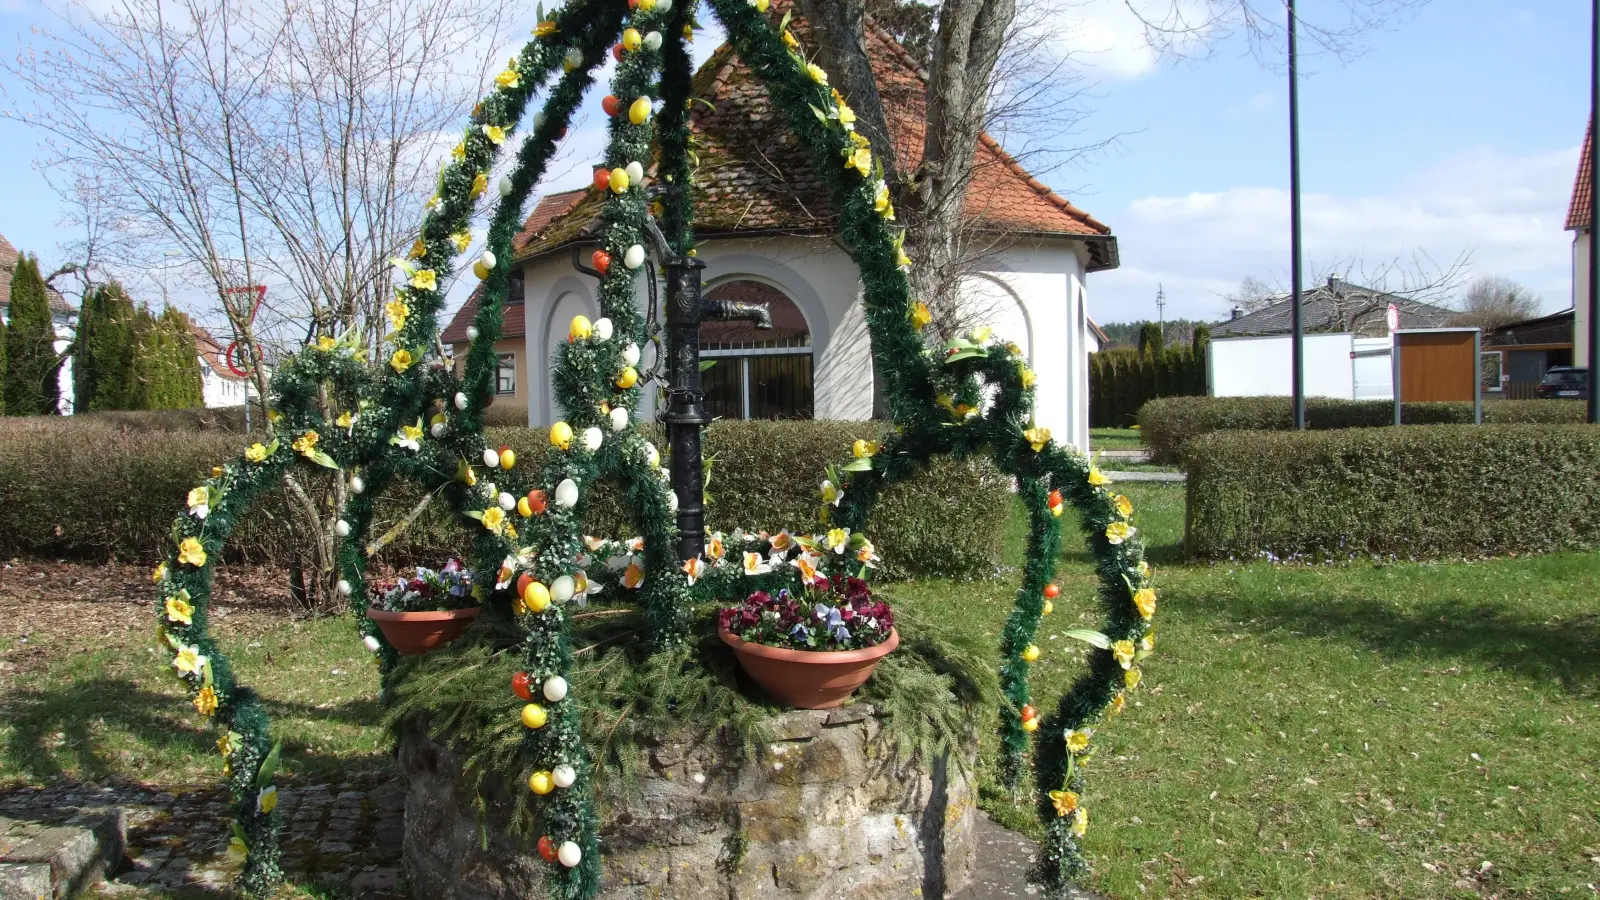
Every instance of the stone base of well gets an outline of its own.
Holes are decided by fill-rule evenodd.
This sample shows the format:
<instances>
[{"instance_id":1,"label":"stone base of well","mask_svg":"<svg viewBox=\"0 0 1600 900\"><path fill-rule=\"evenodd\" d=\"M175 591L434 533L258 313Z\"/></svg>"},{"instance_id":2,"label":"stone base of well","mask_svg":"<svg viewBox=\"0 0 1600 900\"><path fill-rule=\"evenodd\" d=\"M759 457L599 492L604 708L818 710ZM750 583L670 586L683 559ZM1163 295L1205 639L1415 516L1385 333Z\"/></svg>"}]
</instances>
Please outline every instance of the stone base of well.
<instances>
[{"instance_id":1,"label":"stone base of well","mask_svg":"<svg viewBox=\"0 0 1600 900\"><path fill-rule=\"evenodd\" d=\"M953 765L895 764L878 740L883 725L870 706L860 704L829 710L788 712L772 721L772 739L752 762L728 741L673 739L647 745L634 787L625 797L597 785L607 801L601 827L605 898L664 900L774 898L817 900L921 897L933 900L956 892L968 882L974 862L975 785ZM417 733L401 741L400 762L409 783L405 819L404 863L414 895L435 900L509 900L543 896L543 875L550 870L530 842L512 838L501 829L509 794L490 798L485 850L476 799L460 778L460 759L446 747Z\"/></svg>"}]
</instances>

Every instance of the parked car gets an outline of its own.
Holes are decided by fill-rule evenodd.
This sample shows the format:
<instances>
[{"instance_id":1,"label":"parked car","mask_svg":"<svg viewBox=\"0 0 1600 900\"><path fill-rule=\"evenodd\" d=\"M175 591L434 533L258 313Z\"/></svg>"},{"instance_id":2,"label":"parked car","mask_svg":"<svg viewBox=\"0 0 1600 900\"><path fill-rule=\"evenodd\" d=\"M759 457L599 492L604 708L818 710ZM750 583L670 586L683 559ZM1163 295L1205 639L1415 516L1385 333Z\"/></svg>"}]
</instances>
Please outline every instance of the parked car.
<instances>
[{"instance_id":1,"label":"parked car","mask_svg":"<svg viewBox=\"0 0 1600 900\"><path fill-rule=\"evenodd\" d=\"M1538 399L1588 399L1588 368L1558 366L1549 369L1534 391Z\"/></svg>"}]
</instances>

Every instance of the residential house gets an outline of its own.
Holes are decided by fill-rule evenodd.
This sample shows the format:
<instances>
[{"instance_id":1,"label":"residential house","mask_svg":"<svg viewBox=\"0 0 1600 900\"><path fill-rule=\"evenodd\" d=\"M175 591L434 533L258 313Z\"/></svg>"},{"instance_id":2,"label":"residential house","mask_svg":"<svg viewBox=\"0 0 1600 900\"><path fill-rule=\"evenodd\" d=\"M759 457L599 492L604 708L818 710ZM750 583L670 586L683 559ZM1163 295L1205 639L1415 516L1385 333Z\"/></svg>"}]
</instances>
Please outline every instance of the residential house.
<instances>
[{"instance_id":1,"label":"residential house","mask_svg":"<svg viewBox=\"0 0 1600 900\"><path fill-rule=\"evenodd\" d=\"M1589 269L1591 230L1591 197L1590 186L1592 161L1591 130L1586 129L1579 167L1569 207L1565 230L1573 232L1572 252L1574 323L1574 342L1573 365L1588 366L1590 359L1590 350L1588 346L1589 322Z\"/></svg>"},{"instance_id":2,"label":"residential house","mask_svg":"<svg viewBox=\"0 0 1600 900\"><path fill-rule=\"evenodd\" d=\"M765 89L726 44L698 70L691 121L698 157L695 234L708 297L765 302L775 327L764 331L742 322L707 322L700 331L703 356L714 363L703 375L710 411L723 418L870 418L879 406L856 266L836 240L837 221L827 190L769 103ZM1036 180L989 135L981 136L966 214L993 248L967 280L962 299L1003 337L1018 344L1038 375L1036 418L1065 442L1088 448L1088 353L1100 345L1087 313L1087 274L1118 266L1118 245L1109 228ZM506 310L496 404L526 409L530 424L547 424L561 417L547 377L573 315L597 316L596 283L575 265L588 262L605 197L588 188L543 196L515 239L514 262L520 277ZM867 36L868 51L885 95L896 150L908 165L921 147L925 75L888 33L872 28ZM460 309L442 337L461 358L477 305L474 297ZM645 310L652 301L650 277L640 277L637 303ZM802 20L791 25L805 41L810 37Z\"/></svg>"},{"instance_id":3,"label":"residential house","mask_svg":"<svg viewBox=\"0 0 1600 900\"><path fill-rule=\"evenodd\" d=\"M1573 364L1575 341L1575 309L1568 310L1498 327L1485 332L1482 341L1483 353L1498 355L1500 382L1498 386L1499 395L1508 399L1534 399L1534 389L1552 366L1569 366ZM1498 390L1486 377L1486 385L1490 391Z\"/></svg>"},{"instance_id":4,"label":"residential house","mask_svg":"<svg viewBox=\"0 0 1600 900\"><path fill-rule=\"evenodd\" d=\"M1454 313L1447 308L1343 281L1336 276L1328 279L1327 283L1303 291L1301 301L1302 328L1305 333L1350 333L1360 338L1388 338L1387 311L1391 304L1398 308L1400 329L1447 327ZM1289 334L1292 329L1292 300L1285 294L1257 311L1247 313L1236 307L1230 319L1213 326L1211 335L1216 338Z\"/></svg>"},{"instance_id":5,"label":"residential house","mask_svg":"<svg viewBox=\"0 0 1600 900\"><path fill-rule=\"evenodd\" d=\"M200 365L204 403L206 408L215 408L241 406L257 394L248 377L236 375L227 364L226 346L220 342L205 328L191 321L190 328Z\"/></svg>"},{"instance_id":6,"label":"residential house","mask_svg":"<svg viewBox=\"0 0 1600 900\"><path fill-rule=\"evenodd\" d=\"M56 290L47 286L47 293L56 335L55 350L58 354L65 352L75 337L77 310ZM19 251L0 234L0 318L10 325L10 291L13 267L20 258ZM58 409L62 414L70 414L73 408L72 360L69 356L58 370L58 382L60 389L60 401Z\"/></svg>"}]
</instances>

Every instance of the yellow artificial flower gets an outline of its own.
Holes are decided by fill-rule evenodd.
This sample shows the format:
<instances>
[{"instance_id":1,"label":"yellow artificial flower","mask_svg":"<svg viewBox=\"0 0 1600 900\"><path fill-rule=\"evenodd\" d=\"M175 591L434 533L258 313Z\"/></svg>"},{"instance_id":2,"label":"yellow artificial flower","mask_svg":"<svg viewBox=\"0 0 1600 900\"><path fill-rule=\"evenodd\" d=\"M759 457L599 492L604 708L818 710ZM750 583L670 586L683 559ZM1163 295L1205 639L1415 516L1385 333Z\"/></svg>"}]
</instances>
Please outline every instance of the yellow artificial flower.
<instances>
[{"instance_id":1,"label":"yellow artificial flower","mask_svg":"<svg viewBox=\"0 0 1600 900\"><path fill-rule=\"evenodd\" d=\"M218 705L218 699L214 688L207 684L197 693L192 702L198 712L204 716L210 716L215 713Z\"/></svg>"},{"instance_id":2,"label":"yellow artificial flower","mask_svg":"<svg viewBox=\"0 0 1600 900\"><path fill-rule=\"evenodd\" d=\"M1063 817L1071 814L1077 810L1080 798L1076 792L1066 790L1050 791L1049 796L1058 816Z\"/></svg>"},{"instance_id":3,"label":"yellow artificial flower","mask_svg":"<svg viewBox=\"0 0 1600 900\"><path fill-rule=\"evenodd\" d=\"M475 175L469 194L473 200L483 195L486 192L488 185L487 175L481 172Z\"/></svg>"},{"instance_id":4,"label":"yellow artificial flower","mask_svg":"<svg viewBox=\"0 0 1600 900\"><path fill-rule=\"evenodd\" d=\"M1136 565L1135 570L1142 579L1148 579L1150 574L1150 567L1147 561L1140 559Z\"/></svg>"},{"instance_id":5,"label":"yellow artificial flower","mask_svg":"<svg viewBox=\"0 0 1600 900\"><path fill-rule=\"evenodd\" d=\"M893 221L894 215L889 188L886 182L880 181L874 191L874 210Z\"/></svg>"},{"instance_id":6,"label":"yellow artificial flower","mask_svg":"<svg viewBox=\"0 0 1600 900\"><path fill-rule=\"evenodd\" d=\"M848 170L854 169L864 176L870 176L872 172L872 155L870 149L864 148L846 148L843 152L845 159L844 168Z\"/></svg>"},{"instance_id":7,"label":"yellow artificial flower","mask_svg":"<svg viewBox=\"0 0 1600 900\"><path fill-rule=\"evenodd\" d=\"M1093 486L1103 486L1112 484L1113 482L1110 478L1106 476L1095 466L1091 466L1088 475L1088 483Z\"/></svg>"},{"instance_id":8,"label":"yellow artificial flower","mask_svg":"<svg viewBox=\"0 0 1600 900\"><path fill-rule=\"evenodd\" d=\"M505 523L505 516L504 511L497 506L493 506L484 510L482 517L482 523L484 527L492 531L500 529Z\"/></svg>"},{"instance_id":9,"label":"yellow artificial flower","mask_svg":"<svg viewBox=\"0 0 1600 900\"><path fill-rule=\"evenodd\" d=\"M410 312L409 307L404 301L397 298L388 302L385 306L385 312L391 323L393 329L397 331L403 328Z\"/></svg>"},{"instance_id":10,"label":"yellow artificial flower","mask_svg":"<svg viewBox=\"0 0 1600 900\"><path fill-rule=\"evenodd\" d=\"M520 74L513 68L508 68L496 76L495 81L498 86L504 89L514 89L520 85Z\"/></svg>"},{"instance_id":11,"label":"yellow artificial flower","mask_svg":"<svg viewBox=\"0 0 1600 900\"><path fill-rule=\"evenodd\" d=\"M235 732L229 731L217 740L216 745L221 756L228 757L237 749L242 746L242 736Z\"/></svg>"},{"instance_id":12,"label":"yellow artificial flower","mask_svg":"<svg viewBox=\"0 0 1600 900\"><path fill-rule=\"evenodd\" d=\"M390 365L397 374L403 373L413 365L414 361L411 353L405 348L400 348L395 351L390 360Z\"/></svg>"},{"instance_id":13,"label":"yellow artificial flower","mask_svg":"<svg viewBox=\"0 0 1600 900\"><path fill-rule=\"evenodd\" d=\"M629 564L624 573L622 581L625 588L630 589L637 589L643 582L645 578L645 570L636 562Z\"/></svg>"},{"instance_id":14,"label":"yellow artificial flower","mask_svg":"<svg viewBox=\"0 0 1600 900\"><path fill-rule=\"evenodd\" d=\"M896 261L897 266L904 270L908 270L912 264L911 258L907 255L902 247L897 247L896 252L897 256Z\"/></svg>"},{"instance_id":15,"label":"yellow artificial flower","mask_svg":"<svg viewBox=\"0 0 1600 900\"><path fill-rule=\"evenodd\" d=\"M252 444L245 452L245 457L249 463L260 463L264 461L267 455L265 446L258 442Z\"/></svg>"},{"instance_id":16,"label":"yellow artificial flower","mask_svg":"<svg viewBox=\"0 0 1600 900\"><path fill-rule=\"evenodd\" d=\"M237 836L231 836L229 842L227 852L228 857L234 862L243 862L248 857L249 853L248 846L243 839Z\"/></svg>"},{"instance_id":17,"label":"yellow artificial flower","mask_svg":"<svg viewBox=\"0 0 1600 900\"><path fill-rule=\"evenodd\" d=\"M828 76L827 72L815 64L811 63L806 63L806 71L809 77L815 82L819 84L828 84Z\"/></svg>"},{"instance_id":18,"label":"yellow artificial flower","mask_svg":"<svg viewBox=\"0 0 1600 900\"><path fill-rule=\"evenodd\" d=\"M1126 670L1131 669L1136 649L1134 643L1128 640L1118 640L1111 645L1111 650L1117 662Z\"/></svg>"},{"instance_id":19,"label":"yellow artificial flower","mask_svg":"<svg viewBox=\"0 0 1600 900\"><path fill-rule=\"evenodd\" d=\"M1067 749L1074 754L1080 754L1088 749L1090 736L1090 732L1085 729L1073 729L1066 734L1065 739Z\"/></svg>"},{"instance_id":20,"label":"yellow artificial flower","mask_svg":"<svg viewBox=\"0 0 1600 900\"><path fill-rule=\"evenodd\" d=\"M276 424L282 417L282 413L276 409L268 409L267 416L269 423Z\"/></svg>"},{"instance_id":21,"label":"yellow artificial flower","mask_svg":"<svg viewBox=\"0 0 1600 900\"><path fill-rule=\"evenodd\" d=\"M1022 386L1025 390L1033 388L1037 379L1036 373L1030 368L1024 365L1019 367L1019 373Z\"/></svg>"},{"instance_id":22,"label":"yellow artificial flower","mask_svg":"<svg viewBox=\"0 0 1600 900\"><path fill-rule=\"evenodd\" d=\"M1154 631L1148 631L1140 640L1138 644L1140 651L1144 654L1148 654L1153 652L1155 647L1155 635Z\"/></svg>"},{"instance_id":23,"label":"yellow artificial flower","mask_svg":"<svg viewBox=\"0 0 1600 900\"><path fill-rule=\"evenodd\" d=\"M1110 707L1114 714L1121 714L1124 710L1126 706L1126 698L1124 694L1120 692L1113 697Z\"/></svg>"},{"instance_id":24,"label":"yellow artificial flower","mask_svg":"<svg viewBox=\"0 0 1600 900\"><path fill-rule=\"evenodd\" d=\"M782 39L785 46L792 50L798 50L800 44L793 34L786 29L782 34Z\"/></svg>"},{"instance_id":25,"label":"yellow artificial flower","mask_svg":"<svg viewBox=\"0 0 1600 900\"><path fill-rule=\"evenodd\" d=\"M293 441L291 445L294 450L304 456L311 457L320 438L319 434L313 430L309 430Z\"/></svg>"},{"instance_id":26,"label":"yellow artificial flower","mask_svg":"<svg viewBox=\"0 0 1600 900\"><path fill-rule=\"evenodd\" d=\"M1146 587L1133 592L1133 602L1144 620L1151 620L1156 610L1157 598L1153 589Z\"/></svg>"},{"instance_id":27,"label":"yellow artificial flower","mask_svg":"<svg viewBox=\"0 0 1600 900\"><path fill-rule=\"evenodd\" d=\"M1113 507L1122 518L1130 518L1133 512L1133 506L1129 498L1122 494L1115 494L1112 499Z\"/></svg>"},{"instance_id":28,"label":"yellow artificial flower","mask_svg":"<svg viewBox=\"0 0 1600 900\"><path fill-rule=\"evenodd\" d=\"M803 580L807 583L814 582L818 576L818 572L816 568L816 561L808 554L802 554L793 561L795 566L802 576Z\"/></svg>"},{"instance_id":29,"label":"yellow artificial flower","mask_svg":"<svg viewBox=\"0 0 1600 900\"><path fill-rule=\"evenodd\" d=\"M856 113L846 104L840 102L838 108L838 118L841 125L848 130L853 130L857 117Z\"/></svg>"},{"instance_id":30,"label":"yellow artificial flower","mask_svg":"<svg viewBox=\"0 0 1600 900\"><path fill-rule=\"evenodd\" d=\"M164 605L165 615L168 620L186 625L192 625L193 605L189 602L190 596L185 588L166 600Z\"/></svg>"},{"instance_id":31,"label":"yellow artificial flower","mask_svg":"<svg viewBox=\"0 0 1600 900\"><path fill-rule=\"evenodd\" d=\"M455 145L451 150L451 155L454 160L459 162L464 160L467 153L464 140Z\"/></svg>"},{"instance_id":32,"label":"yellow artificial flower","mask_svg":"<svg viewBox=\"0 0 1600 900\"><path fill-rule=\"evenodd\" d=\"M413 259L418 259L423 258L426 254L426 246L423 240L419 237L414 243L409 253L409 257Z\"/></svg>"},{"instance_id":33,"label":"yellow artificial flower","mask_svg":"<svg viewBox=\"0 0 1600 900\"><path fill-rule=\"evenodd\" d=\"M821 497L824 503L837 507L841 502L845 492L840 488L836 486L830 481L823 480L820 490Z\"/></svg>"},{"instance_id":34,"label":"yellow artificial flower","mask_svg":"<svg viewBox=\"0 0 1600 900\"><path fill-rule=\"evenodd\" d=\"M166 579L168 570L166 562L161 562L154 570L152 574L152 581L155 583L161 583Z\"/></svg>"},{"instance_id":35,"label":"yellow artificial flower","mask_svg":"<svg viewBox=\"0 0 1600 900\"><path fill-rule=\"evenodd\" d=\"M353 417L347 409L339 415L336 420L336 426L347 429L351 427L353 423Z\"/></svg>"},{"instance_id":36,"label":"yellow artificial flower","mask_svg":"<svg viewBox=\"0 0 1600 900\"><path fill-rule=\"evenodd\" d=\"M825 538L825 547L838 553L842 553L849 540L849 530L842 528L835 528L828 531Z\"/></svg>"},{"instance_id":37,"label":"yellow artificial flower","mask_svg":"<svg viewBox=\"0 0 1600 900\"><path fill-rule=\"evenodd\" d=\"M1080 838L1086 834L1088 823L1088 813L1086 808L1079 808L1076 813L1071 829L1073 835Z\"/></svg>"},{"instance_id":38,"label":"yellow artificial flower","mask_svg":"<svg viewBox=\"0 0 1600 900\"><path fill-rule=\"evenodd\" d=\"M485 136L493 145L498 146L503 145L506 138L506 134L504 128L496 125L486 125L482 126L482 130Z\"/></svg>"},{"instance_id":39,"label":"yellow artificial flower","mask_svg":"<svg viewBox=\"0 0 1600 900\"><path fill-rule=\"evenodd\" d=\"M1049 428L1035 427L1024 431L1023 436L1035 452L1040 452L1051 440L1051 433Z\"/></svg>"},{"instance_id":40,"label":"yellow artificial flower","mask_svg":"<svg viewBox=\"0 0 1600 900\"><path fill-rule=\"evenodd\" d=\"M435 270L431 269L420 269L415 272L410 281L411 286L420 290L435 290L437 287L437 278Z\"/></svg>"},{"instance_id":41,"label":"yellow artificial flower","mask_svg":"<svg viewBox=\"0 0 1600 900\"><path fill-rule=\"evenodd\" d=\"M852 446L852 455L857 458L871 458L880 448L880 443L861 439L857 439Z\"/></svg>"},{"instance_id":42,"label":"yellow artificial flower","mask_svg":"<svg viewBox=\"0 0 1600 900\"><path fill-rule=\"evenodd\" d=\"M913 327L919 332L932 322L931 309L922 301L917 301L912 307L909 316Z\"/></svg>"},{"instance_id":43,"label":"yellow artificial flower","mask_svg":"<svg viewBox=\"0 0 1600 900\"><path fill-rule=\"evenodd\" d=\"M1142 678L1141 670L1137 668L1131 668L1124 672L1125 685L1129 690L1136 689L1140 683Z\"/></svg>"},{"instance_id":44,"label":"yellow artificial flower","mask_svg":"<svg viewBox=\"0 0 1600 900\"><path fill-rule=\"evenodd\" d=\"M275 785L270 785L260 790L258 795L257 806L260 813L264 815L269 814L276 808L278 801L278 792Z\"/></svg>"},{"instance_id":45,"label":"yellow artificial flower","mask_svg":"<svg viewBox=\"0 0 1600 900\"><path fill-rule=\"evenodd\" d=\"M1110 523L1105 530L1105 535L1109 543L1113 545L1120 545L1134 534L1136 530L1126 522L1122 521Z\"/></svg>"},{"instance_id":46,"label":"yellow artificial flower","mask_svg":"<svg viewBox=\"0 0 1600 900\"><path fill-rule=\"evenodd\" d=\"M760 13L766 13L770 5L770 0L753 0L752 6Z\"/></svg>"},{"instance_id":47,"label":"yellow artificial flower","mask_svg":"<svg viewBox=\"0 0 1600 900\"><path fill-rule=\"evenodd\" d=\"M200 654L197 646L187 645L181 645L172 663L180 675L202 675L208 658Z\"/></svg>"},{"instance_id":48,"label":"yellow artificial flower","mask_svg":"<svg viewBox=\"0 0 1600 900\"><path fill-rule=\"evenodd\" d=\"M707 545L706 553L708 557L715 560L719 560L724 558L726 551L725 544L719 533L718 535L713 535Z\"/></svg>"},{"instance_id":49,"label":"yellow artificial flower","mask_svg":"<svg viewBox=\"0 0 1600 900\"><path fill-rule=\"evenodd\" d=\"M974 329L969 335L970 340L975 344L983 344L988 340L992 333L992 328L988 326L984 326L979 328Z\"/></svg>"},{"instance_id":50,"label":"yellow artificial flower","mask_svg":"<svg viewBox=\"0 0 1600 900\"><path fill-rule=\"evenodd\" d=\"M550 20L546 20L538 23L533 31L534 36L542 38L555 34L557 31L557 26L555 22Z\"/></svg>"},{"instance_id":51,"label":"yellow artificial flower","mask_svg":"<svg viewBox=\"0 0 1600 900\"><path fill-rule=\"evenodd\" d=\"M178 561L183 564L195 567L202 567L206 564L207 558L206 552L198 539L194 537L187 537L182 540L179 546Z\"/></svg>"},{"instance_id":52,"label":"yellow artificial flower","mask_svg":"<svg viewBox=\"0 0 1600 900\"><path fill-rule=\"evenodd\" d=\"M336 342L334 338L327 335L323 335L318 338L317 343L317 349L322 352L328 352L333 350L336 346Z\"/></svg>"},{"instance_id":53,"label":"yellow artificial flower","mask_svg":"<svg viewBox=\"0 0 1600 900\"><path fill-rule=\"evenodd\" d=\"M451 235L449 239L456 248L457 253L465 253L471 243L472 239L470 231L466 230L462 230Z\"/></svg>"},{"instance_id":54,"label":"yellow artificial flower","mask_svg":"<svg viewBox=\"0 0 1600 900\"><path fill-rule=\"evenodd\" d=\"M204 507L208 506L209 495L207 490L203 485L192 489L188 492L186 500L188 509L192 512L199 507Z\"/></svg>"}]
</instances>

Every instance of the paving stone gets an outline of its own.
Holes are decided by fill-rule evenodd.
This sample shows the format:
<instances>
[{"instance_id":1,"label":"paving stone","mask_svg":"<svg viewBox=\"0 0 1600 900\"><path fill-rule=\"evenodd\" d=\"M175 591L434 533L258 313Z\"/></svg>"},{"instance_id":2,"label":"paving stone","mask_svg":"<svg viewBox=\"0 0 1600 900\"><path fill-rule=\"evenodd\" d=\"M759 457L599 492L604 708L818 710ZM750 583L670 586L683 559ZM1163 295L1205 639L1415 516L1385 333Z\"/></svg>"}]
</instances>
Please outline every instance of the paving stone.
<instances>
[{"instance_id":1,"label":"paving stone","mask_svg":"<svg viewBox=\"0 0 1600 900\"><path fill-rule=\"evenodd\" d=\"M0 863L0 900L48 900L55 897L51 867L48 863Z\"/></svg>"}]
</instances>

